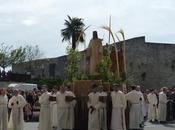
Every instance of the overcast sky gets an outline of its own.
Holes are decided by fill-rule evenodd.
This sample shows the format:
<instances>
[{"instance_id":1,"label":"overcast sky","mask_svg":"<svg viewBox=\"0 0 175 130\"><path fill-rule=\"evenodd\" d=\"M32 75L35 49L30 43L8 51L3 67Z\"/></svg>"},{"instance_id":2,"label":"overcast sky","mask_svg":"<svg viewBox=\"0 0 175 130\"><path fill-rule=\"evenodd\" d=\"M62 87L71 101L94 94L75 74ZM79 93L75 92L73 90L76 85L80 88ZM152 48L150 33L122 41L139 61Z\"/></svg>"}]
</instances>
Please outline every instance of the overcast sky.
<instances>
[{"instance_id":1,"label":"overcast sky","mask_svg":"<svg viewBox=\"0 0 175 130\"><path fill-rule=\"evenodd\" d=\"M108 25L109 15L111 15L112 19L112 27L115 33L121 28L123 29L127 38L131 38L141 36L146 36L146 41L161 42L167 42L175 43L175 30L174 26L175 22L175 0L0 0L0 43L4 42L11 45L18 46L27 44L38 45L44 52L46 57L54 57L59 56L65 54L66 43L62 43L62 39L60 34L60 30L64 27L64 19L66 19L68 15L75 17L79 17L83 18L86 25L92 25L86 32L86 40L85 44L88 45L93 30L97 30L101 38L107 39L108 35L99 27L104 25ZM84 48L84 45L79 48ZM104 39L104 44L106 42Z\"/></svg>"}]
</instances>

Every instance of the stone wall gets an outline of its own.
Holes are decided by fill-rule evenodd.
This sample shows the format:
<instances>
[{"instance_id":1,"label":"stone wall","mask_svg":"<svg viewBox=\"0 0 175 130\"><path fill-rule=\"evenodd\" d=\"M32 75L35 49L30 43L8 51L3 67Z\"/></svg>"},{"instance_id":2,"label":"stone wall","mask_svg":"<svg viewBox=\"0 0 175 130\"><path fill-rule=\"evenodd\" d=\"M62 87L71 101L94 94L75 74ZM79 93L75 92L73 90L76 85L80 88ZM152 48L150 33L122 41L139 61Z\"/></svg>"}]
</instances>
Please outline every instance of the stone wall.
<instances>
[{"instance_id":1,"label":"stone wall","mask_svg":"<svg viewBox=\"0 0 175 130\"><path fill-rule=\"evenodd\" d=\"M127 73L128 81L134 84L137 84L142 85L146 87L152 88L156 88L164 86L174 86L175 84L175 44L152 43L146 42L145 41L145 37L140 37L136 38L133 38L126 41L126 53ZM63 77L64 75L64 71L66 60L66 56L56 58L44 59L33 61L29 63L28 62L16 65L13 65L12 70L15 73L31 73L33 78L36 77L51 77L58 76ZM81 52L80 71L86 71L86 68L88 63L86 60L85 51ZM53 70L51 69L56 68Z\"/></svg>"},{"instance_id":2,"label":"stone wall","mask_svg":"<svg viewBox=\"0 0 175 130\"><path fill-rule=\"evenodd\" d=\"M143 37L139 37L141 38L137 38L130 40L127 41L126 49L126 53L127 69L128 76L133 83L142 85L146 87L153 88L159 88L165 86L166 86L170 87L175 85L175 54L175 45L173 44L152 43L145 42L145 38Z\"/></svg>"},{"instance_id":3,"label":"stone wall","mask_svg":"<svg viewBox=\"0 0 175 130\"><path fill-rule=\"evenodd\" d=\"M48 78L49 77L56 77L54 76L64 77L64 71L66 64L66 56L61 56L61 57L45 59L35 60L30 62L26 62L18 64L12 66L12 72L21 74L25 74L28 73L32 75L32 78L44 77ZM86 68L86 64L87 64L86 60L86 56L84 51L82 51L80 55L80 67L79 71L82 72L87 71Z\"/></svg>"}]
</instances>

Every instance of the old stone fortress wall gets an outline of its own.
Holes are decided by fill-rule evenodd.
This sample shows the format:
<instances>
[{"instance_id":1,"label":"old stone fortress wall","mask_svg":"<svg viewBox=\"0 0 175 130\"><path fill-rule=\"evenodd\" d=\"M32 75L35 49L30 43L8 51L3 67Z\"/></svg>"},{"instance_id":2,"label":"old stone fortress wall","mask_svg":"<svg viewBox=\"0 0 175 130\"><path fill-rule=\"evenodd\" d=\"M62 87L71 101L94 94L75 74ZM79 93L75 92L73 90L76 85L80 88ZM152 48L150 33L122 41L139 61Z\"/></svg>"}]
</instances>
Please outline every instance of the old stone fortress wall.
<instances>
[{"instance_id":1,"label":"old stone fortress wall","mask_svg":"<svg viewBox=\"0 0 175 130\"><path fill-rule=\"evenodd\" d=\"M126 41L126 52L127 76L130 81L134 84L137 84L142 85L147 88L159 88L165 86L166 86L170 87L175 86L175 44L157 43L153 43L147 42L145 41L145 37L136 37L138 38L134 38L127 40ZM66 56L61 56L61 57L46 59L42 59L33 61L29 63L27 62L21 64L15 65L13 65L12 70L13 72L18 73L31 73L31 74L33 78L40 77L49 77L60 76L60 77L64 76L64 71L66 60ZM87 62L85 56L86 58L85 52L83 51L79 53L81 54L80 69L82 71L86 71Z\"/></svg>"}]
</instances>

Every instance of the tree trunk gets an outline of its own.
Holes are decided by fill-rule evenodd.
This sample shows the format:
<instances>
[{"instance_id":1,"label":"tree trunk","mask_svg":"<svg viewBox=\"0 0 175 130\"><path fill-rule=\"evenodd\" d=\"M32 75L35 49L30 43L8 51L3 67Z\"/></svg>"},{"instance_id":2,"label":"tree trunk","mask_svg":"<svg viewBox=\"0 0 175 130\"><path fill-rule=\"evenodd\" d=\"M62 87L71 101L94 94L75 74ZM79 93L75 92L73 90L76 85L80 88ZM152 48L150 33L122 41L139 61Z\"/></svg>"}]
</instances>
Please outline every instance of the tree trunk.
<instances>
[{"instance_id":1,"label":"tree trunk","mask_svg":"<svg viewBox=\"0 0 175 130\"><path fill-rule=\"evenodd\" d=\"M73 32L72 35L72 49L74 49L75 51L76 47L76 43L75 32Z\"/></svg>"},{"instance_id":2,"label":"tree trunk","mask_svg":"<svg viewBox=\"0 0 175 130\"><path fill-rule=\"evenodd\" d=\"M2 68L5 73L5 68L7 67L3 66L2 67Z\"/></svg>"}]
</instances>

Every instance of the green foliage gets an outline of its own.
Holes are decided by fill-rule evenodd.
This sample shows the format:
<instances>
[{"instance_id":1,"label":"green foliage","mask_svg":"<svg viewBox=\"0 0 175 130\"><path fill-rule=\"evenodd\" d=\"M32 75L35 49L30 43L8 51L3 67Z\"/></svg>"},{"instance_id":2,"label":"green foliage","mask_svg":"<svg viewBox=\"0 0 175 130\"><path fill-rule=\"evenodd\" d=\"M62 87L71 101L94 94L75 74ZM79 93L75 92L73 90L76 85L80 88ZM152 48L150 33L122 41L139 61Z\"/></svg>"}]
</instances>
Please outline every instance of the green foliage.
<instances>
[{"instance_id":1,"label":"green foliage","mask_svg":"<svg viewBox=\"0 0 175 130\"><path fill-rule=\"evenodd\" d=\"M99 74L99 78L103 80L104 81L112 83L121 83L122 81L117 75L117 74L112 72L111 69L112 63L109 53L110 55L110 51L108 50L104 50L104 54L105 53L103 57L99 63L98 65L97 63L97 71Z\"/></svg>"},{"instance_id":2,"label":"green foliage","mask_svg":"<svg viewBox=\"0 0 175 130\"><path fill-rule=\"evenodd\" d=\"M0 67L4 69L5 71L5 68L11 66L13 64L18 64L25 61L29 61L34 60L41 57L43 54L40 50L38 46L37 45L35 46L28 45L24 47L14 48L13 47L13 46L6 45L5 43L1 43L0 46Z\"/></svg>"},{"instance_id":3,"label":"green foliage","mask_svg":"<svg viewBox=\"0 0 175 130\"><path fill-rule=\"evenodd\" d=\"M111 73L111 64L112 66L111 60L109 56L103 56L103 57L99 63L98 65L97 63L97 71L100 75L100 76L103 80L108 81L110 77Z\"/></svg>"},{"instance_id":4,"label":"green foliage","mask_svg":"<svg viewBox=\"0 0 175 130\"><path fill-rule=\"evenodd\" d=\"M87 73L81 72L78 74L78 80L88 80L89 78Z\"/></svg>"},{"instance_id":5,"label":"green foliage","mask_svg":"<svg viewBox=\"0 0 175 130\"><path fill-rule=\"evenodd\" d=\"M65 71L65 75L66 77L65 82L72 82L74 80L78 79L78 72L80 60L80 57L78 51L71 48L67 48L67 55L68 53L67 59Z\"/></svg>"},{"instance_id":6,"label":"green foliage","mask_svg":"<svg viewBox=\"0 0 175 130\"><path fill-rule=\"evenodd\" d=\"M117 76L117 74L112 72L110 76L109 81L111 84L117 83L118 84L122 84L123 82L121 78Z\"/></svg>"},{"instance_id":7,"label":"green foliage","mask_svg":"<svg viewBox=\"0 0 175 130\"><path fill-rule=\"evenodd\" d=\"M14 49L13 50L13 46L9 46L4 44L5 43L1 43L0 48L0 67L4 69L5 71L5 68L13 64L20 63L24 61L25 61L25 49L21 47Z\"/></svg>"},{"instance_id":8,"label":"green foliage","mask_svg":"<svg viewBox=\"0 0 175 130\"><path fill-rule=\"evenodd\" d=\"M57 77L53 78L48 78L36 79L32 79L31 83L37 84L39 88L43 85L45 84L48 85L49 89L50 89L56 85L57 86L58 86L62 85L63 81L61 78Z\"/></svg>"},{"instance_id":9,"label":"green foliage","mask_svg":"<svg viewBox=\"0 0 175 130\"><path fill-rule=\"evenodd\" d=\"M10 61L10 53L12 46L8 46L3 43L1 43L0 48L0 68L1 66L4 70L8 65L9 67Z\"/></svg>"},{"instance_id":10,"label":"green foliage","mask_svg":"<svg viewBox=\"0 0 175 130\"><path fill-rule=\"evenodd\" d=\"M19 48L11 50L10 55L10 59L12 64L17 64L22 62L25 61L25 48L19 47Z\"/></svg>"},{"instance_id":11,"label":"green foliage","mask_svg":"<svg viewBox=\"0 0 175 130\"><path fill-rule=\"evenodd\" d=\"M68 20L65 20L65 24L64 22L65 28L61 30L61 34L63 38L62 41L69 41L69 43L71 39L72 41L72 49L76 49L76 43L79 42L84 42L84 38L85 34L83 30L84 30L85 24L84 25L83 20L82 18L72 17L71 18L68 14Z\"/></svg>"}]
</instances>

